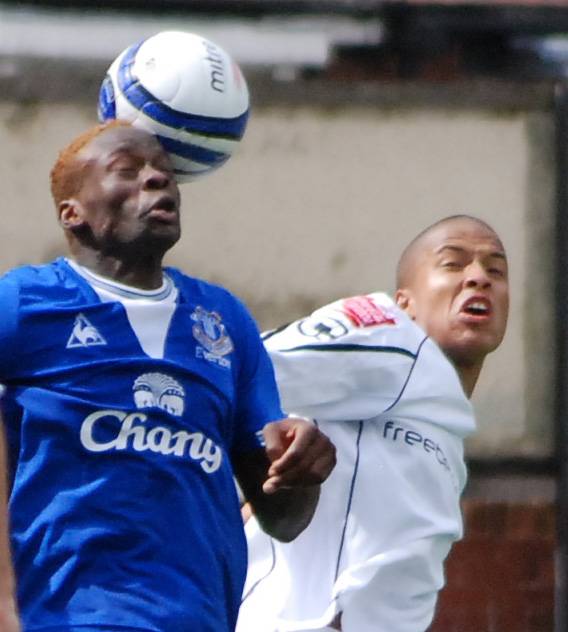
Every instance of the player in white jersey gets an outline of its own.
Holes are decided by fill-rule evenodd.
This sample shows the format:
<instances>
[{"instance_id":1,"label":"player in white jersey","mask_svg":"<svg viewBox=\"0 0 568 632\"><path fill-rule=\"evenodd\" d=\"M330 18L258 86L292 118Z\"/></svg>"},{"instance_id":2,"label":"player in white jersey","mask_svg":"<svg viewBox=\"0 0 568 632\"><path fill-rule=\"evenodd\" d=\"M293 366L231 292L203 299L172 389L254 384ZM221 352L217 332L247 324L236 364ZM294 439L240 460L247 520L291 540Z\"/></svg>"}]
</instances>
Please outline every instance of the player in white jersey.
<instances>
[{"instance_id":1,"label":"player in white jersey","mask_svg":"<svg viewBox=\"0 0 568 632\"><path fill-rule=\"evenodd\" d=\"M318 501L319 487L334 465L334 447L309 421L283 417L272 368L256 327L245 306L227 290L162 265L163 256L180 237L179 193L169 158L155 137L126 123L113 122L86 131L62 152L52 172L52 193L72 256L45 265L19 267L0 278L0 379L9 468L0 460L0 502L5 501L5 473L9 473L10 533L17 580L17 602L25 632L233 632L246 570L246 548L234 476L271 535L288 541L306 526ZM18 628L5 519L0 520L0 630L15 632Z\"/></svg>"},{"instance_id":2,"label":"player in white jersey","mask_svg":"<svg viewBox=\"0 0 568 632\"><path fill-rule=\"evenodd\" d=\"M459 500L467 477L462 442L475 428L470 398L486 355L500 344L505 331L508 308L507 262L501 241L487 224L469 216L453 216L440 221L419 235L403 253L398 268L398 287L394 301L381 292L343 299L315 311L312 315L266 335L265 343L274 364L284 409L313 419L337 446L337 466L324 485L313 521L293 543L280 544L265 536L253 516L245 525L249 547L249 570L239 617L237 632L289 632L335 630L346 632L424 632L432 621L438 592L444 584L444 561L452 545L463 534Z\"/></svg>"}]
</instances>

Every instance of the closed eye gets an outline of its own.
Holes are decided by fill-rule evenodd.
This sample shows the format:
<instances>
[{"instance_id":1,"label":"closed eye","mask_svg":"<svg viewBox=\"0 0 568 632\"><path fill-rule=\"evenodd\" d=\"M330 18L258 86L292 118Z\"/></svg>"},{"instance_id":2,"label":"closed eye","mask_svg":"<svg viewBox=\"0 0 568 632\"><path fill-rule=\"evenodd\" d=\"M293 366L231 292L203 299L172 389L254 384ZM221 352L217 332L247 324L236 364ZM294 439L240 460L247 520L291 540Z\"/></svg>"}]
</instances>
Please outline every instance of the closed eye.
<instances>
[{"instance_id":1,"label":"closed eye","mask_svg":"<svg viewBox=\"0 0 568 632\"><path fill-rule=\"evenodd\" d=\"M487 271L489 271L489 273L495 276L505 277L505 271L499 268L491 268Z\"/></svg>"},{"instance_id":2,"label":"closed eye","mask_svg":"<svg viewBox=\"0 0 568 632\"><path fill-rule=\"evenodd\" d=\"M166 174L173 175L174 173L174 169L173 165L169 162L162 162L154 164L154 168Z\"/></svg>"},{"instance_id":3,"label":"closed eye","mask_svg":"<svg viewBox=\"0 0 568 632\"><path fill-rule=\"evenodd\" d=\"M131 163L118 163L111 165L110 170L114 173L126 178L134 177L138 174L139 166L135 164Z\"/></svg>"}]
</instances>

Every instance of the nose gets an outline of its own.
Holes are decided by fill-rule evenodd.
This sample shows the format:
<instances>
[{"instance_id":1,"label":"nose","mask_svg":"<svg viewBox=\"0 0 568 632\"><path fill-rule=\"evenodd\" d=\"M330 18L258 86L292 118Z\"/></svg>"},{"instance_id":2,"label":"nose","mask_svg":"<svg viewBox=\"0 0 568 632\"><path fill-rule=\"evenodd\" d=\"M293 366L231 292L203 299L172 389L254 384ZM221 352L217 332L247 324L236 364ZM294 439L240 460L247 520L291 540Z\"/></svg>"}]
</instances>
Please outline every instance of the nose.
<instances>
[{"instance_id":1,"label":"nose","mask_svg":"<svg viewBox=\"0 0 568 632\"><path fill-rule=\"evenodd\" d=\"M166 188L170 183L172 176L170 172L156 167L150 164L146 164L143 170L143 180L145 188L152 189L159 189Z\"/></svg>"},{"instance_id":2,"label":"nose","mask_svg":"<svg viewBox=\"0 0 568 632\"><path fill-rule=\"evenodd\" d=\"M485 266L481 262L474 260L466 269L465 279L464 282L467 287L478 287L485 288L491 286L491 278Z\"/></svg>"}]
</instances>

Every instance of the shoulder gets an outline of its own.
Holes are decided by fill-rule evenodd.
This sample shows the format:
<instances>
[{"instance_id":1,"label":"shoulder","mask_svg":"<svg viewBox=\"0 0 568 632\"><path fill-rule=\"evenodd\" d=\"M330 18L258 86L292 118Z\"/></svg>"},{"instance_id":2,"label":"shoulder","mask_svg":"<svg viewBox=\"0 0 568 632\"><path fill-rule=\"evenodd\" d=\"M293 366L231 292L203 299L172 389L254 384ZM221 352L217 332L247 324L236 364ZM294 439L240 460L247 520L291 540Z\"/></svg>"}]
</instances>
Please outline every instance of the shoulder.
<instances>
[{"instance_id":1,"label":"shoulder","mask_svg":"<svg viewBox=\"0 0 568 632\"><path fill-rule=\"evenodd\" d=\"M76 274L72 272L63 258L59 258L50 263L39 265L26 265L15 268L5 273L0 279L0 297L5 298L10 294L18 296L21 305L49 302L60 303L68 299L70 295L75 296L81 284Z\"/></svg>"},{"instance_id":2,"label":"shoulder","mask_svg":"<svg viewBox=\"0 0 568 632\"><path fill-rule=\"evenodd\" d=\"M11 353L15 353L15 341L23 315L44 310L46 305L51 305L58 295L57 289L60 285L57 272L51 264L38 266L23 266L12 269L0 277L0 309L2 316L0 320L0 337L2 350L5 354L8 344L13 346Z\"/></svg>"},{"instance_id":3,"label":"shoulder","mask_svg":"<svg viewBox=\"0 0 568 632\"><path fill-rule=\"evenodd\" d=\"M174 282L179 289L191 292L193 296L200 297L216 297L214 298L230 301L238 301L237 297L230 291L226 288L218 284L213 283L209 281L188 275L176 268L170 267L166 267L164 270Z\"/></svg>"},{"instance_id":4,"label":"shoulder","mask_svg":"<svg viewBox=\"0 0 568 632\"><path fill-rule=\"evenodd\" d=\"M213 311L219 313L223 318L253 320L249 310L241 299L225 287L199 278L190 276L175 268L168 267L164 270L171 278L185 300L192 304L197 305L209 312Z\"/></svg>"},{"instance_id":5,"label":"shoulder","mask_svg":"<svg viewBox=\"0 0 568 632\"><path fill-rule=\"evenodd\" d=\"M6 272L0 277L0 281L4 282L5 281L25 284L28 283L41 282L42 279L46 279L52 276L55 272L57 261L48 264L38 265L25 265L16 267Z\"/></svg>"},{"instance_id":6,"label":"shoulder","mask_svg":"<svg viewBox=\"0 0 568 632\"><path fill-rule=\"evenodd\" d=\"M337 300L316 310L310 315L282 328L266 332L263 336L267 349L289 349L304 346L326 349L348 349L352 346L388 352L415 355L426 337L425 333L401 310L386 293L377 292L368 294L348 297Z\"/></svg>"},{"instance_id":7,"label":"shoulder","mask_svg":"<svg viewBox=\"0 0 568 632\"><path fill-rule=\"evenodd\" d=\"M20 266L12 269L3 274L0 278L0 291L10 287L17 287L24 290L29 289L53 286L61 282L62 278L62 272L59 259L51 263L40 265L30 265Z\"/></svg>"}]
</instances>

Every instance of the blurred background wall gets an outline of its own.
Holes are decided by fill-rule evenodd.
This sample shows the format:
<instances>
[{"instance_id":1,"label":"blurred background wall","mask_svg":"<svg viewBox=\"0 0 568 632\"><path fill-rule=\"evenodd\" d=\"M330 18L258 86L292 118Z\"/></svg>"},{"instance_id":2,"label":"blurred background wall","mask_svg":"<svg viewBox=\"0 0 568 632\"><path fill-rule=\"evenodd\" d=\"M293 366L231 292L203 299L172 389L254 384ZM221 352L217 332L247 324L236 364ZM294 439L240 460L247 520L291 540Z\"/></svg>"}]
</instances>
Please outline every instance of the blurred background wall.
<instances>
[{"instance_id":1,"label":"blurred background wall","mask_svg":"<svg viewBox=\"0 0 568 632\"><path fill-rule=\"evenodd\" d=\"M490 360L475 395L481 432L471 441L470 450L480 456L547 455L551 449L552 433L550 391L554 368L548 360L552 354L552 249L554 209L551 120L543 102L520 107L512 100L507 108L493 104L489 89L485 105L432 106L429 91L406 96L396 108L367 97L361 103L338 94L335 106L314 105L307 89L302 105L255 103L246 136L236 156L218 172L198 182L183 185L183 237L168 261L194 274L230 287L247 302L263 328L280 325L338 297L380 289L392 292L396 261L405 244L429 223L452 213L471 213L491 223L503 238L510 260L513 296L509 328L505 344ZM25 104L6 100L0 103L0 143L4 157L0 173L4 210L0 264L3 269L26 262L40 263L66 251L49 194L49 171L61 147L97 119L94 105L74 102Z\"/></svg>"}]
</instances>

